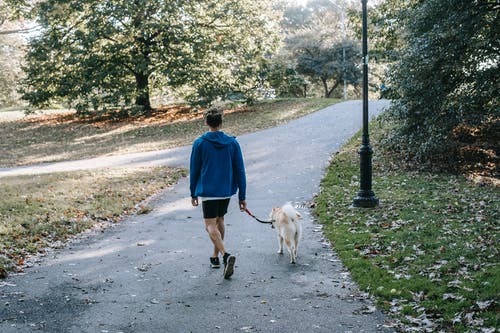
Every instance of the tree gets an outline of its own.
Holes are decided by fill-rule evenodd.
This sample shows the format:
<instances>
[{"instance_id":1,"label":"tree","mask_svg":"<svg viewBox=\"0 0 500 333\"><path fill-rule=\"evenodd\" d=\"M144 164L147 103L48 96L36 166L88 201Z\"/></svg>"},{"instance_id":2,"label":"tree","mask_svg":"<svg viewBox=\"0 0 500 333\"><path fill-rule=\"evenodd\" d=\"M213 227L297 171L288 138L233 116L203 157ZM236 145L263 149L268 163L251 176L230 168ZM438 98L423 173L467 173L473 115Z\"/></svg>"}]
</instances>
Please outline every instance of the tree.
<instances>
[{"instance_id":1,"label":"tree","mask_svg":"<svg viewBox=\"0 0 500 333\"><path fill-rule=\"evenodd\" d=\"M38 10L38 19L43 28L42 34L31 42L26 61L26 78L23 82L22 97L35 107L45 106L55 100L65 100L79 110L96 109L110 105L128 105L132 103L145 110L151 109L150 95L153 80L156 84L175 88L189 85L191 101L202 98L209 101L218 97L224 97L232 91L247 91L256 85L260 59L273 51L276 40L270 6L267 1L238 0L185 0L169 1L147 0L48 0L40 3Z\"/></svg>"},{"instance_id":2,"label":"tree","mask_svg":"<svg viewBox=\"0 0 500 333\"><path fill-rule=\"evenodd\" d=\"M390 141L412 161L440 168L456 167L460 164L459 133L468 128L470 133L479 132L487 127L498 128L500 120L500 108L498 91L500 54L500 41L498 37L497 29L500 24L500 6L497 1L477 0L425 0L417 3L411 8L412 20L407 20L402 31L405 41L401 58L391 69L389 78L391 86L396 92L398 97L393 104L390 115L399 124ZM498 142L491 147L483 147L484 153L498 156Z\"/></svg>"},{"instance_id":3,"label":"tree","mask_svg":"<svg viewBox=\"0 0 500 333\"><path fill-rule=\"evenodd\" d=\"M16 88L17 82L21 76L20 62L22 58L26 42L22 34L33 30L33 25L29 22L22 19L22 16L28 12L28 5L26 1L16 0L5 0L0 2L0 106L9 106L17 103L18 96L16 92Z\"/></svg>"},{"instance_id":4,"label":"tree","mask_svg":"<svg viewBox=\"0 0 500 333\"><path fill-rule=\"evenodd\" d=\"M287 32L286 45L294 60L297 73L304 75L311 83L319 83L324 97L331 97L336 88L345 80L347 84L357 85L361 77L359 65L361 57L358 45L351 37L348 20L342 20L342 8L335 6L328 0L314 0L309 2L307 7L292 8L285 11L285 19L282 25Z\"/></svg>"},{"instance_id":5,"label":"tree","mask_svg":"<svg viewBox=\"0 0 500 333\"><path fill-rule=\"evenodd\" d=\"M5 22L12 21L24 17L29 17L29 14L33 5L32 2L37 0L29 1L31 0L0 0L0 27L3 27L0 30L0 34L4 34L9 32L9 29L4 29L3 25Z\"/></svg>"},{"instance_id":6,"label":"tree","mask_svg":"<svg viewBox=\"0 0 500 333\"><path fill-rule=\"evenodd\" d=\"M303 29L294 36L289 39L288 43L293 46L294 54L296 58L296 66L297 72L307 77L312 81L319 81L323 88L324 97L329 98L334 90L345 80L349 84L357 85L361 76L361 72L359 66L360 52L359 48L355 42L351 40L344 40L334 35L331 30L324 30L324 25L320 23L314 26Z\"/></svg>"},{"instance_id":7,"label":"tree","mask_svg":"<svg viewBox=\"0 0 500 333\"><path fill-rule=\"evenodd\" d=\"M399 60L401 55L407 42L404 37L406 24L413 19L412 14L412 8L418 0L384 0L380 1L368 1L368 37L369 81L370 91L380 91L380 98L392 98L392 90L387 84L387 71L389 67ZM362 16L360 3L357 1L349 5L346 13L356 40L361 40L362 36Z\"/></svg>"},{"instance_id":8,"label":"tree","mask_svg":"<svg viewBox=\"0 0 500 333\"><path fill-rule=\"evenodd\" d=\"M350 42L342 42L331 45L324 45L324 43L311 44L302 46L297 52L297 72L313 80L319 80L324 89L324 98L330 98L333 92L345 79L348 84L357 85L361 74L358 63L355 61L359 59L359 49L356 44ZM345 50L345 60L342 56Z\"/></svg>"},{"instance_id":9,"label":"tree","mask_svg":"<svg viewBox=\"0 0 500 333\"><path fill-rule=\"evenodd\" d=\"M0 106L9 106L15 104L18 97L16 93L16 84L21 76L20 61L22 58L22 52L24 43L18 34L0 34ZM6 23L2 26L8 29L16 29L15 24Z\"/></svg>"},{"instance_id":10,"label":"tree","mask_svg":"<svg viewBox=\"0 0 500 333\"><path fill-rule=\"evenodd\" d=\"M263 87L267 84L274 89L275 95L278 97L306 97L306 92L307 82L302 75L299 74L296 70L294 64L290 63L286 58L280 57L274 57L272 60L265 64L261 73L261 77L263 80Z\"/></svg>"},{"instance_id":11,"label":"tree","mask_svg":"<svg viewBox=\"0 0 500 333\"><path fill-rule=\"evenodd\" d=\"M369 8L369 24L368 28L369 42L369 56L379 62L388 63L392 63L400 58L401 53L405 46L407 41L404 37L406 24L413 20L413 8L418 0L384 0L378 5ZM354 21L356 35L361 39L362 29L362 16L359 11L358 7L355 11L353 7L349 12L350 21Z\"/></svg>"}]
</instances>

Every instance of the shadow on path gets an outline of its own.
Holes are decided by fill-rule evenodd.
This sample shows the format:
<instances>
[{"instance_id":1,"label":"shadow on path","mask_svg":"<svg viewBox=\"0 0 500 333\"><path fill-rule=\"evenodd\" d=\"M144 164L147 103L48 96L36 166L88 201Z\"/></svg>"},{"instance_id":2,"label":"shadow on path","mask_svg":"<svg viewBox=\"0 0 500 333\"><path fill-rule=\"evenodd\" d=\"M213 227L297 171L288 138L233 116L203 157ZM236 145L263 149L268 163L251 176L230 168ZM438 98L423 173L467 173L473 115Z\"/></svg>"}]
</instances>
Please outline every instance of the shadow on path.
<instances>
[{"instance_id":1,"label":"shadow on path","mask_svg":"<svg viewBox=\"0 0 500 333\"><path fill-rule=\"evenodd\" d=\"M361 102L354 101L339 104L279 127L239 137L245 158L248 176L248 207L258 216L266 217L272 207L291 200L303 214L304 236L299 248L298 264L290 265L287 255L278 256L276 234L268 225L260 224L238 210L236 200L232 200L226 220L226 246L237 258L235 273L231 280L224 280L220 269L210 269L208 259L212 246L205 232L200 210L190 206L188 179L184 179L152 200L153 211L146 215L131 216L104 232L91 233L90 237L79 237L64 249L54 251L21 275L14 275L0 283L0 332L308 332L386 332L384 316L373 308L371 301L358 291L328 243L323 239L320 225L315 224L307 208L317 190L330 156L359 129L361 122ZM161 163L170 157L185 167L190 149L185 147L174 151L134 157L134 161ZM369 105L377 114L388 102L378 101Z\"/></svg>"}]
</instances>

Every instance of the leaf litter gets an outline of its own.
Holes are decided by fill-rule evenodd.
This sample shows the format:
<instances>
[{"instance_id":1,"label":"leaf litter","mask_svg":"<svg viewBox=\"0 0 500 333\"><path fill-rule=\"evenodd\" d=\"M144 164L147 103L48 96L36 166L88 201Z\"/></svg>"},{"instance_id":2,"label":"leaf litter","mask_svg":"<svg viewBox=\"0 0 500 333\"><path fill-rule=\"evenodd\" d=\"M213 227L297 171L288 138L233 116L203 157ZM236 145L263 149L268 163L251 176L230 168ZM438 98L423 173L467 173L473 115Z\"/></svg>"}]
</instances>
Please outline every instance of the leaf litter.
<instances>
[{"instance_id":1,"label":"leaf litter","mask_svg":"<svg viewBox=\"0 0 500 333\"><path fill-rule=\"evenodd\" d=\"M465 177L450 175L436 175L428 173L385 169L375 161L374 191L381 201L380 207L362 210L347 207L360 185L353 180L358 172L354 139L334 158L321 187L321 193L316 197L315 212L324 227L324 232L359 285L377 298L377 304L389 313L397 323L398 329L404 332L488 332L499 323L498 285L500 212L500 187L492 185L479 185L468 181Z\"/></svg>"}]
</instances>

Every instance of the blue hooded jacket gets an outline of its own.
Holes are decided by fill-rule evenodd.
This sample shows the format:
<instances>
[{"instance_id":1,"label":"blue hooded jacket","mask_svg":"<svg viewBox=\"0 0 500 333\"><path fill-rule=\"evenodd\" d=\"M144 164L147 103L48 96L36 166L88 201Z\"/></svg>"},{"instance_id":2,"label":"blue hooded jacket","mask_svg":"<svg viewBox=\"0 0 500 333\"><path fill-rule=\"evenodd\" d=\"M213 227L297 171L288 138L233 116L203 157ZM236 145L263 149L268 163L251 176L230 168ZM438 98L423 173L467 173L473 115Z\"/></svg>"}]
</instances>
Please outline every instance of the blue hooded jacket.
<instances>
[{"instance_id":1,"label":"blue hooded jacket","mask_svg":"<svg viewBox=\"0 0 500 333\"><path fill-rule=\"evenodd\" d=\"M235 137L228 136L223 131L215 131L206 133L194 141L192 148L190 163L190 189L191 197L229 197L233 195L238 191L238 197L240 201L246 199L246 180L244 164L241 149Z\"/></svg>"}]
</instances>

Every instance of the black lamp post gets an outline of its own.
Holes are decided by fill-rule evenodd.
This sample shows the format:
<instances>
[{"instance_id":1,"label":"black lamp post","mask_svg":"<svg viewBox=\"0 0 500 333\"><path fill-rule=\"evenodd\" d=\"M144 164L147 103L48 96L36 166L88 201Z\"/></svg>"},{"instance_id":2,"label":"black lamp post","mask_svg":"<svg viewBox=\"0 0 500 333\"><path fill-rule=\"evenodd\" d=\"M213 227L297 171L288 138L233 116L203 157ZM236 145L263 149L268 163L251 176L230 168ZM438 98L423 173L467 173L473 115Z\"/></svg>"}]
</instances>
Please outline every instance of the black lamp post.
<instances>
[{"instance_id":1,"label":"black lamp post","mask_svg":"<svg viewBox=\"0 0 500 333\"><path fill-rule=\"evenodd\" d=\"M368 126L369 121L368 116L368 57L367 34L367 0L361 0L362 4L362 41L363 63L363 124L362 143L359 150L360 160L360 189L353 201L353 207L364 207L369 208L377 206L379 203L379 199L377 198L372 190L372 159L373 151L370 145Z\"/></svg>"}]
</instances>

